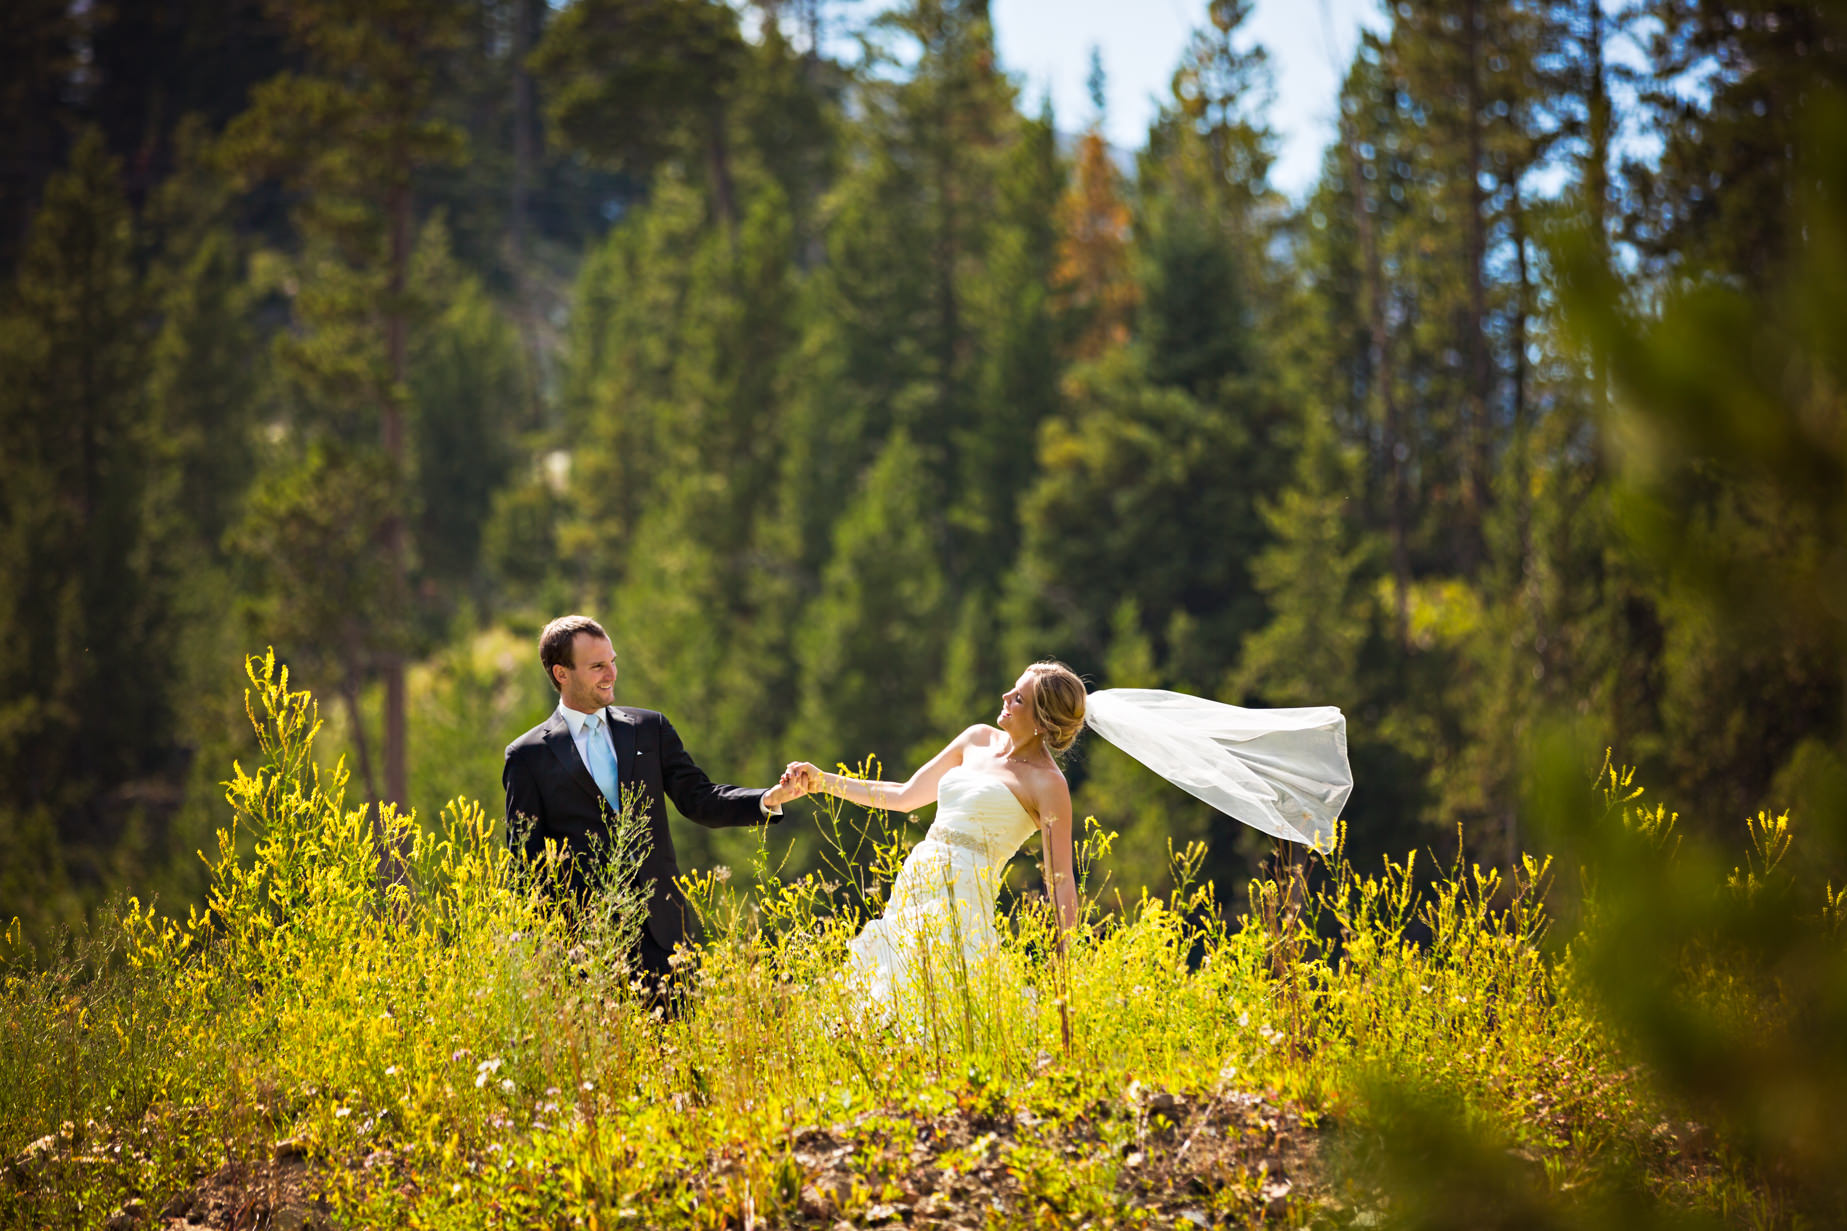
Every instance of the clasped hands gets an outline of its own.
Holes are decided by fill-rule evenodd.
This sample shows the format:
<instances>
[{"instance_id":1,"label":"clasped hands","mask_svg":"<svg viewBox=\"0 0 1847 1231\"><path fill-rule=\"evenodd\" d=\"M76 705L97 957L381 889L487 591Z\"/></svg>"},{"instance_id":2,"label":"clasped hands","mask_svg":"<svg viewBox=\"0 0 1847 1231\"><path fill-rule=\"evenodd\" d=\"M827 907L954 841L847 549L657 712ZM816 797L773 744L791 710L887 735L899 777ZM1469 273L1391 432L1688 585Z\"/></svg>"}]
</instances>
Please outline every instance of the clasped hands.
<instances>
[{"instance_id":1,"label":"clasped hands","mask_svg":"<svg viewBox=\"0 0 1847 1231\"><path fill-rule=\"evenodd\" d=\"M777 785L769 790L764 797L764 806L771 809L820 789L822 785L822 772L814 765L804 762L794 762L789 764L780 777Z\"/></svg>"},{"instance_id":2,"label":"clasped hands","mask_svg":"<svg viewBox=\"0 0 1847 1231\"><path fill-rule=\"evenodd\" d=\"M763 799L764 808L779 808L794 798L799 798L819 790L823 780L820 770L806 762L789 762L789 767L770 789Z\"/></svg>"}]
</instances>

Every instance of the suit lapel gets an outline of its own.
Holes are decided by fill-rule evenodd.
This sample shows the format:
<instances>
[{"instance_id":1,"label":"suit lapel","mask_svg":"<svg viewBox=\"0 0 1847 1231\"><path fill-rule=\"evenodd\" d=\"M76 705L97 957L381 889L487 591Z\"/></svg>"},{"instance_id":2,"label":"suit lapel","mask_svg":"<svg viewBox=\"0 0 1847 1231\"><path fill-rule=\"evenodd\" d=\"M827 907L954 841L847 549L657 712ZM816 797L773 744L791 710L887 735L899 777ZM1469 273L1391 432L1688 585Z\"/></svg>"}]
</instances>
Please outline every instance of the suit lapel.
<instances>
[{"instance_id":1,"label":"suit lapel","mask_svg":"<svg viewBox=\"0 0 1847 1231\"><path fill-rule=\"evenodd\" d=\"M592 800L602 800L602 795L593 778L576 749L569 726L562 717L554 713L543 737L543 741L557 759L569 778L587 792Z\"/></svg>"},{"instance_id":2,"label":"suit lapel","mask_svg":"<svg viewBox=\"0 0 1847 1231\"><path fill-rule=\"evenodd\" d=\"M624 711L615 707L609 707L604 711L608 718L608 726L615 749L619 783L622 788L636 783L635 768L637 745L637 722Z\"/></svg>"}]
</instances>

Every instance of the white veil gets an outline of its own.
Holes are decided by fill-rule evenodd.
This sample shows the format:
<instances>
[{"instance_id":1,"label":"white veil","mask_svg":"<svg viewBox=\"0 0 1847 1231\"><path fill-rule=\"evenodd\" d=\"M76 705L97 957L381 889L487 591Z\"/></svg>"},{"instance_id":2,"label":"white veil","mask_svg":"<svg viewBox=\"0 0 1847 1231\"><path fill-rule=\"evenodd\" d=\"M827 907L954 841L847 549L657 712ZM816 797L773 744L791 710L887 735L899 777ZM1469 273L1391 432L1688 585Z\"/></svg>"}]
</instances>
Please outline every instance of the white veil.
<instances>
[{"instance_id":1,"label":"white veil","mask_svg":"<svg viewBox=\"0 0 1847 1231\"><path fill-rule=\"evenodd\" d=\"M1275 837L1325 849L1332 839L1334 824L1352 789L1344 715L1335 706L1252 710L1175 692L1149 689L1106 689L1088 694L1085 721L1091 729L1148 768L1222 812Z\"/></svg>"}]
</instances>

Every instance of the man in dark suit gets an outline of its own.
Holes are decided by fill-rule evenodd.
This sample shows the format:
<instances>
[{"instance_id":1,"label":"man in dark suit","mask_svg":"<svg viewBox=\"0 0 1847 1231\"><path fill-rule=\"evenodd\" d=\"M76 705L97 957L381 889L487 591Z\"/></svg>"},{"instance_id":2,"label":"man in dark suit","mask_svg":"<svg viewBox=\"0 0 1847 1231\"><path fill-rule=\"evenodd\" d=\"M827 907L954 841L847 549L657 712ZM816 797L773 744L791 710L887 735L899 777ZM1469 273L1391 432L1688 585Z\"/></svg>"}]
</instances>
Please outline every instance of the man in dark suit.
<instances>
[{"instance_id":1,"label":"man in dark suit","mask_svg":"<svg viewBox=\"0 0 1847 1231\"><path fill-rule=\"evenodd\" d=\"M650 897L636 957L657 989L672 988L671 953L686 936L688 906L673 880L679 873L664 805L668 798L687 819L709 827L746 826L780 821L782 803L803 794L799 780L762 790L714 784L689 756L672 724L660 712L612 705L617 672L613 645L601 625L585 616L567 616L550 622L540 636L540 660L560 698L557 711L507 746L503 776L509 844L534 858L550 840L570 853L569 888L581 900L595 882L610 826L626 795L639 800L646 836L636 882Z\"/></svg>"}]
</instances>

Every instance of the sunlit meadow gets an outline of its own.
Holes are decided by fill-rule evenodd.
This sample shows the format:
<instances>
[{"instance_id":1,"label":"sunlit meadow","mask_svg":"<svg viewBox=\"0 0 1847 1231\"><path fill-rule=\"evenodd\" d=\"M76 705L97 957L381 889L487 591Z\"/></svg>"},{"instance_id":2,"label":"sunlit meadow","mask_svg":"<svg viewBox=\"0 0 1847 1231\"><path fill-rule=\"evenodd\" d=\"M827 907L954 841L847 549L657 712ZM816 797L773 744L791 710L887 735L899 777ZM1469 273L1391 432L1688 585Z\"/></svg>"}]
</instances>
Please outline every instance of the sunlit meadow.
<instances>
[{"instance_id":1,"label":"sunlit meadow","mask_svg":"<svg viewBox=\"0 0 1847 1231\"><path fill-rule=\"evenodd\" d=\"M345 773L316 768L317 707L268 656L246 665L261 764L234 768L204 904L123 902L86 936L51 954L9 949L0 1020L0 1226L89 1226L153 1215L226 1166L306 1159L318 1198L293 1218L353 1226L829 1226L887 1221L949 1226L1174 1225L1136 1168L1184 1168L1202 1134L1234 1134L1213 1109L1243 1108L1276 1151L1285 1119L1295 1134L1293 1171L1196 1178L1184 1194L1183 1223L1371 1224L1402 1209L1390 1167L1407 1125L1458 1124L1532 1201L1592 1201L1640 1187L1666 1209L1775 1223L1774 1187L1659 1093L1600 1018L1547 911L1554 869L1529 858L1514 876L1422 855L1360 871L1339 856L1283 865L1234 910L1197 881L1198 849L1175 851L1177 894L1086 916L1061 953L1040 897L1020 898L998 960L975 970L938 962L901 1022L866 1012L840 972L845 942L878 904L903 854L901 831L833 810L819 827L834 856L825 873L785 881L764 855L749 871L705 870L687 881L708 939L688 968L689 1012L665 1022L636 994L622 960L638 924L633 887L615 880L580 917L567 918L543 890L555 868L518 866L480 804L456 800L434 822L347 805ZM1661 861L1674 859L1671 814L1641 808L1631 782L1605 766L1602 822L1640 834ZM1739 987L1712 958L1690 959L1686 991L1744 1016L1776 1012L1775 992ZM1785 819L1753 822L1756 855L1731 892L1753 895L1780 876L1790 840ZM1079 863L1090 887L1110 862L1111 835L1089 821ZM922 1142L956 1117L985 1131L932 1151ZM1574 889L1574 928L1597 927L1596 895ZM287 1209L248 1204L249 1225L288 1225ZM974 1206L956 1180L989 1180L997 1195Z\"/></svg>"}]
</instances>

